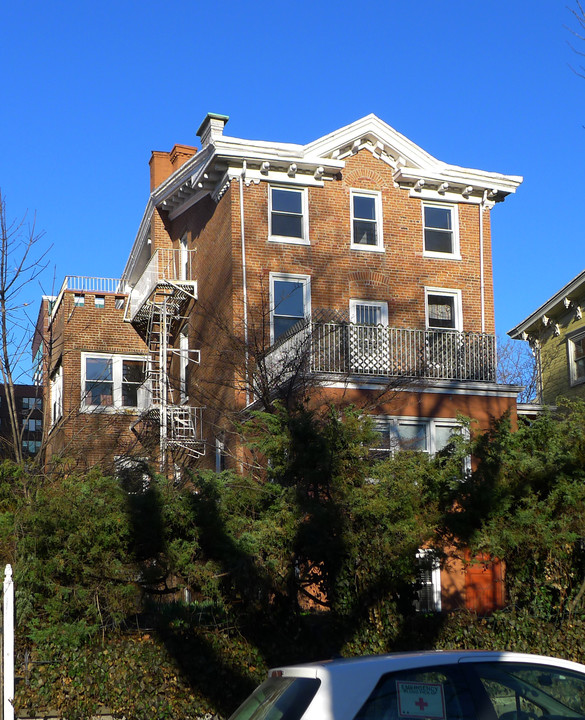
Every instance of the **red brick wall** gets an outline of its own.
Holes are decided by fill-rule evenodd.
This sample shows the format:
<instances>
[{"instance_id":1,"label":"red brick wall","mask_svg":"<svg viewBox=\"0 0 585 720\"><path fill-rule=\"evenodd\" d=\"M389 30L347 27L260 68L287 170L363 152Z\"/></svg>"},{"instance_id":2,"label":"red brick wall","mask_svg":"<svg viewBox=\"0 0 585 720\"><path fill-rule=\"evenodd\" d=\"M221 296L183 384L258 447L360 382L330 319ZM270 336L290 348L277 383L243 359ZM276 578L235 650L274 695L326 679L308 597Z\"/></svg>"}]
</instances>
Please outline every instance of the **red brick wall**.
<instances>
[{"instance_id":1,"label":"red brick wall","mask_svg":"<svg viewBox=\"0 0 585 720\"><path fill-rule=\"evenodd\" d=\"M52 428L50 421L50 384L45 387L45 414L48 437L46 457L49 462L54 455L72 458L81 465L89 466L111 460L114 455L123 454L133 448L138 452L135 436L129 430L131 423L137 418L137 414L95 412L91 413L81 412L81 352L147 355L146 345L131 325L123 321L124 309L115 308L116 295L105 293L105 308L95 307L95 293L85 293L84 307L74 306L74 292L66 291L49 331L52 344L51 372L61 363L63 367L63 418Z\"/></svg>"}]
</instances>

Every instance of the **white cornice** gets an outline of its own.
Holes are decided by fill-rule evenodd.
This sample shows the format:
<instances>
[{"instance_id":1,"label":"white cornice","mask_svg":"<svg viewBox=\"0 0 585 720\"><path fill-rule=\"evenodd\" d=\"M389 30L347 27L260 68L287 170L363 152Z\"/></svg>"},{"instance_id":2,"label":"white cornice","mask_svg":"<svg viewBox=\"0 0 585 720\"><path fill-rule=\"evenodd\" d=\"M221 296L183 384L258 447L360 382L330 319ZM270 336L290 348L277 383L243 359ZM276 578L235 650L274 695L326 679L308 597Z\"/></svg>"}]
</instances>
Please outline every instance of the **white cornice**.
<instances>
[{"instance_id":1,"label":"white cornice","mask_svg":"<svg viewBox=\"0 0 585 720\"><path fill-rule=\"evenodd\" d=\"M259 182L264 181L294 183L307 186L320 186L338 176L345 166L345 158L365 148L393 168L395 182L400 186L411 189L426 184L425 192L438 191L447 183L449 192L459 194L468 202L488 191L494 200L501 199L507 194L515 191L523 178L468 169L442 163L372 114L305 145L248 140L217 134L199 151L157 187L150 196L122 277L123 282L130 283L149 237L151 217L155 207L165 210L174 218L209 193L215 200L221 196L227 180L240 175L245 161L247 181Z\"/></svg>"},{"instance_id":2,"label":"white cornice","mask_svg":"<svg viewBox=\"0 0 585 720\"><path fill-rule=\"evenodd\" d=\"M569 299L569 301L581 298L585 293L585 270L584 270L563 287L524 320L507 333L511 338L516 339L521 338L522 334L526 333L530 334L530 330L533 329L541 324L543 316L555 316L559 313L566 313L568 310L565 300Z\"/></svg>"}]
</instances>

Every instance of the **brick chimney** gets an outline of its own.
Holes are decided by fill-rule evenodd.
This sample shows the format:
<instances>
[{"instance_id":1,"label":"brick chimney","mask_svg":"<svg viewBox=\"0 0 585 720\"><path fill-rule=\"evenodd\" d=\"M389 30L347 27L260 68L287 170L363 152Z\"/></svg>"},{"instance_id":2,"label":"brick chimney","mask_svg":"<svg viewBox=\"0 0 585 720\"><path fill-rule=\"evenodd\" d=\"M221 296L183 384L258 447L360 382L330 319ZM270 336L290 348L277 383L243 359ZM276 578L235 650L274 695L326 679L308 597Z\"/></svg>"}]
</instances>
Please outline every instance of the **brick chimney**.
<instances>
[{"instance_id":1,"label":"brick chimney","mask_svg":"<svg viewBox=\"0 0 585 720\"><path fill-rule=\"evenodd\" d=\"M157 187L188 160L196 154L197 148L191 146L176 144L170 152L158 151L151 152L150 167L150 190L152 191Z\"/></svg>"}]
</instances>

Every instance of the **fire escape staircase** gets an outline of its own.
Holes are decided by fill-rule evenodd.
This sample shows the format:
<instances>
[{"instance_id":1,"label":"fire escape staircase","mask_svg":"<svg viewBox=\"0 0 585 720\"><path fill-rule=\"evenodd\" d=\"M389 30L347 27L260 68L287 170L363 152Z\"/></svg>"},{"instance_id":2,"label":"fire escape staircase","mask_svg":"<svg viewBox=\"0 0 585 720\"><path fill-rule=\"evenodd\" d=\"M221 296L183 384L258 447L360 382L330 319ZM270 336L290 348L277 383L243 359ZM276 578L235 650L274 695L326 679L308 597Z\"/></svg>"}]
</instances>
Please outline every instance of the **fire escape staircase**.
<instances>
[{"instance_id":1,"label":"fire escape staircase","mask_svg":"<svg viewBox=\"0 0 585 720\"><path fill-rule=\"evenodd\" d=\"M197 284L195 280L181 279L191 277L191 258L189 252L166 249L159 249L152 257L147 267L130 294L126 317L144 337L149 350L148 374L147 378L150 389L150 403L133 428L141 426L146 433L158 429L161 471L169 458L179 463L186 458L198 458L205 454L202 430L202 408L190 406L181 403L180 393L171 385L169 372L172 356L175 351L171 343L173 332L189 301L197 298Z\"/></svg>"}]
</instances>

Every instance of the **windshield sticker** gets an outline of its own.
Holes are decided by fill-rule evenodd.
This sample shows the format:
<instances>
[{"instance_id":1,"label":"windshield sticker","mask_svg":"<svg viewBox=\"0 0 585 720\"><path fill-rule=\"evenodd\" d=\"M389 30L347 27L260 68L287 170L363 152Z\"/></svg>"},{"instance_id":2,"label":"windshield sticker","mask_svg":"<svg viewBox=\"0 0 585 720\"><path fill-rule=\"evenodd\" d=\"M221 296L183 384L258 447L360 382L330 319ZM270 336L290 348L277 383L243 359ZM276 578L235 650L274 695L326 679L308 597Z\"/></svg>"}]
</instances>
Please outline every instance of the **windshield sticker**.
<instances>
[{"instance_id":1,"label":"windshield sticker","mask_svg":"<svg viewBox=\"0 0 585 720\"><path fill-rule=\"evenodd\" d=\"M443 688L442 684L438 683L417 683L402 681L396 681L398 702L398 711L399 717L408 718L432 718L438 720L445 720L446 716Z\"/></svg>"}]
</instances>

